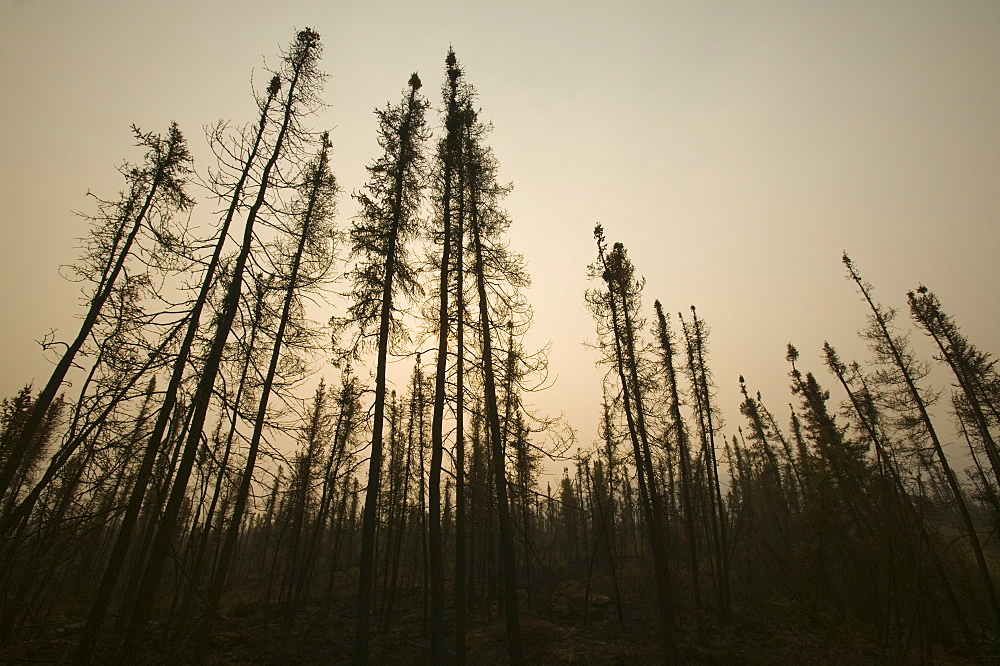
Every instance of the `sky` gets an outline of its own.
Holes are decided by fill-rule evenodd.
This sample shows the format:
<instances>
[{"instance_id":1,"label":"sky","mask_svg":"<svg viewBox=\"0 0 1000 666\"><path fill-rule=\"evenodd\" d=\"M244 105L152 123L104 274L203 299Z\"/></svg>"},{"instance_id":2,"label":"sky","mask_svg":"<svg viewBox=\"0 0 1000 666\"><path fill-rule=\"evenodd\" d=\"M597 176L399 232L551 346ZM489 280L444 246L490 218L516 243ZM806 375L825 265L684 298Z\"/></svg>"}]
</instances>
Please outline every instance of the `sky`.
<instances>
[{"instance_id":1,"label":"sky","mask_svg":"<svg viewBox=\"0 0 1000 666\"><path fill-rule=\"evenodd\" d=\"M694 305L711 328L710 359L730 436L740 423L738 378L741 373L783 423L788 417L786 344L792 341L803 355L798 366L834 386L821 364L822 343L829 340L847 359L868 357L855 332L865 324L865 307L845 277L839 256L846 249L883 304L905 310L905 292L925 283L980 348L1000 353L1000 4L993 1L697 2L401 2L145 2L0 0L0 279L0 395L9 396L27 382L44 383L51 366L36 343L52 329L63 339L72 337L81 308L79 286L62 279L59 268L74 261L87 224L73 212L95 212L86 192L112 199L123 184L115 166L140 158L128 128L164 132L172 119L185 131L201 174L211 163L202 128L222 118L240 125L255 118L251 87L299 28L312 27L323 37L326 108L309 124L331 132L343 225L357 211L349 193L363 187L366 165L377 153L373 109L398 100L411 72L418 71L436 110L446 50L453 46L494 130L489 141L500 163L500 178L510 182L511 248L523 254L534 282L527 293L536 315L528 347L550 346L551 388L529 398L542 413L564 413L585 447L593 441L600 412L602 370L594 368L595 325L584 304L588 264L596 259L592 228L599 221L611 242L622 241L645 284L647 317L656 298L673 314Z\"/></svg>"}]
</instances>

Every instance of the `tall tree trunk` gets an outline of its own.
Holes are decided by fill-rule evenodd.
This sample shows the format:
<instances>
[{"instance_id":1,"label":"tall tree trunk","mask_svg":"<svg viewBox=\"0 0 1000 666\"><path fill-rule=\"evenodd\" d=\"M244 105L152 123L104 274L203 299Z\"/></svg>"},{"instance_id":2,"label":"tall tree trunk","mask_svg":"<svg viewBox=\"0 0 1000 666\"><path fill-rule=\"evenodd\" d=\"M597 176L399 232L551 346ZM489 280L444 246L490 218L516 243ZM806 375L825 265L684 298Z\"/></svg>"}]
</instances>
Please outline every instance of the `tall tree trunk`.
<instances>
[{"instance_id":1,"label":"tall tree trunk","mask_svg":"<svg viewBox=\"0 0 1000 666\"><path fill-rule=\"evenodd\" d=\"M328 153L330 146L328 137L325 133L321 139L321 149L315 165L310 171L307 206L303 214L300 233L287 280L282 309L267 371L262 387L246 462L225 539L207 596L207 613L200 624L196 645L195 660L203 659L207 639L211 634L220 598L223 591L248 500L260 444L267 415L267 409L276 373L292 305L299 286L299 274L305 247L322 208L324 197L332 196L332 178L328 170ZM286 111L286 124L291 115L291 94ZM151 592L155 587L155 579L148 581ZM293 77L290 88L294 89L296 81ZM268 179L268 172L264 171L264 181ZM300 479L300 483L308 483L308 479ZM151 577L157 576L158 572L154 570ZM258 202L262 201L262 193L258 197Z\"/></svg>"},{"instance_id":2,"label":"tall tree trunk","mask_svg":"<svg viewBox=\"0 0 1000 666\"><path fill-rule=\"evenodd\" d=\"M727 518L721 489L716 452L712 405L708 379L708 372L704 357L704 339L702 323L698 318L695 308L691 306L694 327L698 374L697 378L703 398L706 418L708 447L706 465L709 472L709 492L712 496L717 515L719 540L719 557L721 577L722 603L722 619L724 624L729 624L731 613L731 599L729 575L729 551L727 533Z\"/></svg>"},{"instance_id":3,"label":"tall tree trunk","mask_svg":"<svg viewBox=\"0 0 1000 666\"><path fill-rule=\"evenodd\" d=\"M466 557L465 438L465 388L464 384L465 326L465 281L464 258L466 180L463 169L458 169L457 174L457 209L455 217L454 259L455 263L456 350L455 367L455 471L455 578L453 591L455 614L455 638L456 664L464 664L466 659L466 619L465 614Z\"/></svg>"},{"instance_id":4,"label":"tall tree trunk","mask_svg":"<svg viewBox=\"0 0 1000 666\"><path fill-rule=\"evenodd\" d=\"M171 375L157 419L149 438L115 543L75 653L74 662L89 663L92 659L103 620L125 561L157 456L177 401L184 373L188 365L203 311L215 282L215 275L219 267L230 228L265 135L271 105L279 89L279 80L276 75L271 81L252 143L239 178L233 189L227 213L219 230L213 254L206 267L199 293L190 313L187 330L171 371Z\"/></svg>"},{"instance_id":5,"label":"tall tree trunk","mask_svg":"<svg viewBox=\"0 0 1000 666\"><path fill-rule=\"evenodd\" d=\"M399 146L392 189L389 194L388 227L380 230L387 234L384 262L381 268L382 287L379 320L375 398L373 409L373 427L367 484L362 520L361 554L356 615L355 640L355 664L367 664L371 608L374 585L375 555L378 498L380 490L386 391L386 369L393 307L394 279L401 269L408 270L402 265L400 244L408 232L403 227L409 222L408 213L414 194L407 179L409 172L420 158L416 145L422 124L422 110L417 100L417 92L420 87L420 79L414 74L410 80L410 88L404 117L399 127L394 129Z\"/></svg>"},{"instance_id":6,"label":"tall tree trunk","mask_svg":"<svg viewBox=\"0 0 1000 666\"><path fill-rule=\"evenodd\" d=\"M482 213L479 209L477 180L474 176L468 178L469 188L469 215L475 264L473 270L478 297L479 319L482 353L481 357L488 431L491 444L493 475L499 530L498 554L500 570L501 591L508 642L508 656L511 664L524 664L521 641L518 609L514 542L506 475L506 457L499 414L493 358L492 339L492 324L489 311L490 304L486 287L486 272L482 232ZM470 149L466 159L472 159L472 153Z\"/></svg>"},{"instance_id":7,"label":"tall tree trunk","mask_svg":"<svg viewBox=\"0 0 1000 666\"><path fill-rule=\"evenodd\" d=\"M614 361L623 394L623 404L633 450L638 482L641 508L647 532L654 565L654 576L657 593L660 625L665 661L672 664L680 662L677 647L669 567L666 557L664 528L658 494L655 485L655 471L651 461L643 414L643 407L636 365L634 330L628 310L635 295L630 293L634 288L631 263L626 260L624 247L616 243L611 257L606 256L603 230L599 225L595 230L601 273L609 291L603 298L609 311L610 329L614 342Z\"/></svg>"},{"instance_id":8,"label":"tall tree trunk","mask_svg":"<svg viewBox=\"0 0 1000 666\"><path fill-rule=\"evenodd\" d=\"M672 338L666 317L663 312L660 301L656 300L654 305L657 316L660 342L663 353L664 370L667 380L668 393L670 404L670 416L673 426L681 475L681 500L683 504L687 535L691 577L696 609L701 611L702 603L699 579L699 565L697 551L696 526L691 486L690 454L687 433L680 410L680 401L676 375L673 364L674 352Z\"/></svg>"},{"instance_id":9,"label":"tall tree trunk","mask_svg":"<svg viewBox=\"0 0 1000 666\"><path fill-rule=\"evenodd\" d=\"M446 134L441 150L443 192L441 196L443 237L439 286L438 340L435 382L435 392L431 429L431 454L428 483L429 529L429 549L431 592L430 632L431 636L431 659L433 663L443 663L445 659L444 584L444 564L441 495L441 479L444 443L444 409L446 398L447 359L449 347L449 297L451 252L453 241L452 201L457 153L460 147L460 122L457 103L459 80L461 73L453 51L449 51L446 61L449 84L447 103Z\"/></svg>"}]
</instances>

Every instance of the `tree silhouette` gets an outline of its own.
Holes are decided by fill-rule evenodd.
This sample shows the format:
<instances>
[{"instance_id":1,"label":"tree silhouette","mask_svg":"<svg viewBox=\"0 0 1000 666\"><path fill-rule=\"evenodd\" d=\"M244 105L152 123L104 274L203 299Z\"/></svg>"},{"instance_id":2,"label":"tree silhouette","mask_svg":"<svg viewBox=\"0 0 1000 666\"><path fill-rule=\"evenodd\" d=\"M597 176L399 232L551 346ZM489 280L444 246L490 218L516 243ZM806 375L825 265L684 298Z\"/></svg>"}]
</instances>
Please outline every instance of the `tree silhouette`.
<instances>
[{"instance_id":1,"label":"tree silhouette","mask_svg":"<svg viewBox=\"0 0 1000 666\"><path fill-rule=\"evenodd\" d=\"M591 266L591 275L604 281L607 291L595 290L589 291L586 298L600 329L612 337L613 355L611 360L617 373L632 446L639 489L640 506L652 554L655 571L654 580L657 590L659 618L665 661L678 664L679 658L676 636L671 574L666 547L666 527L662 498L650 448L650 440L645 423L647 409L643 397L644 389L640 379L636 318L643 281L636 278L624 246L617 242L608 253L602 226L596 225L594 232L599 260Z\"/></svg>"},{"instance_id":2,"label":"tree silhouette","mask_svg":"<svg viewBox=\"0 0 1000 666\"><path fill-rule=\"evenodd\" d=\"M911 410L917 413L920 423L929 438L941 470L959 510L978 568L984 590L988 597L994 620L994 635L1000 634L1000 604L978 533L963 492L942 447L941 441L931 419L925 398L917 387L914 375L914 363L911 352L907 348L905 339L893 334L890 328L891 313L887 313L872 297L872 287L862 279L850 258L844 253L842 260L848 271L848 278L855 283L859 292L865 300L872 312L869 318L869 327L864 335L870 340L872 350L878 355L903 386Z\"/></svg>"},{"instance_id":3,"label":"tree silhouette","mask_svg":"<svg viewBox=\"0 0 1000 666\"><path fill-rule=\"evenodd\" d=\"M95 284L86 315L74 340L68 344L45 386L32 402L31 410L18 438L7 446L0 470L0 496L6 496L11 484L31 446L32 437L41 426L63 382L81 350L97 324L105 306L121 286L128 260L133 256L140 233L144 227L152 227L156 216L168 219L176 212L188 210L194 202L186 193L191 157L178 126L174 123L170 127L166 137L133 129L138 145L148 149L142 166L125 165L121 170L126 179L126 189L117 201L101 202L102 215L96 219L92 235L87 241L85 257L77 269L83 278Z\"/></svg>"},{"instance_id":4,"label":"tree silhouette","mask_svg":"<svg viewBox=\"0 0 1000 666\"><path fill-rule=\"evenodd\" d=\"M363 206L362 216L351 228L352 254L361 260L353 275L355 301L350 308L350 320L358 325L363 339L377 323L377 363L372 441L369 463L369 473L362 522L362 543L356 632L355 661L360 664L367 662L369 619L373 584L376 512L381 482L383 435L386 389L386 366L391 330L399 325L394 316L394 295L412 295L416 287L412 266L407 256L407 245L418 233L416 213L419 206L423 174L422 144L426 138L424 112L428 104L418 93L422 83L417 75L413 74L403 101L399 105L377 112L380 121L379 142L386 153L368 168L371 179L365 192L356 196Z\"/></svg>"}]
</instances>

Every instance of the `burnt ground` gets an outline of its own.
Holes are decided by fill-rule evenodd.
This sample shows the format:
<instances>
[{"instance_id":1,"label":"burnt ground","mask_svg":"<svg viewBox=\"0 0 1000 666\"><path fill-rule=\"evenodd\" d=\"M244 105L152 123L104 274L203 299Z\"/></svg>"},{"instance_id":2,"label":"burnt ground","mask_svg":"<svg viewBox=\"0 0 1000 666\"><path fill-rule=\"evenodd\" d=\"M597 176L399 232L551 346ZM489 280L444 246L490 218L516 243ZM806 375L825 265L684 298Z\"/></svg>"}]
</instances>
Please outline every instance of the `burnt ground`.
<instances>
[{"instance_id":1,"label":"burnt ground","mask_svg":"<svg viewBox=\"0 0 1000 666\"><path fill-rule=\"evenodd\" d=\"M815 664L843 664L850 665L902 663L973 664L978 661L938 638L923 640L924 660L920 660L920 637L911 636L908 654L882 653L873 632L823 608L803 607L785 599L764 603L735 605L732 621L723 626L713 614L682 610L679 619L679 645L683 661L690 664L802 665ZM547 585L537 584L528 610L521 610L521 628L526 662L533 665L634 665L662 663L660 635L648 589L622 587L622 614L620 620L608 581L596 581L587 595L586 580L566 579ZM350 664L354 638L353 599L343 597L326 606L308 605L291 619L285 606L242 603L226 609L216 627L208 662L214 664ZM372 625L379 629L370 640L370 663L394 665L430 663L430 646L426 633L423 594L414 592L399 595L388 628L378 628L378 615ZM478 606L468 616L467 645L469 665L507 664L503 616L494 602L490 607ZM75 644L79 625L55 623L44 632L25 637L0 656L0 663L62 663ZM184 664L191 651L183 637L167 636L154 621L138 661L144 664ZM96 655L96 663L114 663L111 653ZM528 607L530 602L522 594L521 606ZM447 647L454 650L451 635Z\"/></svg>"}]
</instances>

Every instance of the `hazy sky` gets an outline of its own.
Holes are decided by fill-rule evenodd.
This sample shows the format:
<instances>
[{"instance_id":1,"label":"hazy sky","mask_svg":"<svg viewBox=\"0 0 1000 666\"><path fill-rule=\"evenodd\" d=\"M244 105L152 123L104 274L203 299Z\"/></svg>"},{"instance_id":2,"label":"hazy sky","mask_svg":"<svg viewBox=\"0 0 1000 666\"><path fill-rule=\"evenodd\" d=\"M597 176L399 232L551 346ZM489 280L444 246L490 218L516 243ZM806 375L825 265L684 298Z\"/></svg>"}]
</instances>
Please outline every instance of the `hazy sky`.
<instances>
[{"instance_id":1,"label":"hazy sky","mask_svg":"<svg viewBox=\"0 0 1000 666\"><path fill-rule=\"evenodd\" d=\"M142 156L132 146L130 124L161 133L175 119L189 138L200 171L211 165L201 128L221 118L244 124L256 115L249 85L298 28L314 27L323 37L327 109L311 124L332 130L335 172L343 191L339 219L345 224L356 209L347 193L364 185L364 165L377 153L373 108L398 99L411 71L418 71L436 108L445 52L451 43L495 128L491 140L505 180L513 181L511 245L528 259L536 321L529 345L552 340L551 367L557 383L535 402L550 414L565 411L587 445L593 437L602 393L594 353L581 344L596 337L585 305L586 265L594 260L593 224L603 222L610 241L624 241L639 273L645 275L648 313L656 297L673 313L695 304L712 329L711 361L731 434L739 423L737 378L741 372L783 423L787 418L785 344L792 340L803 354L799 365L833 387L818 358L825 339L851 357L865 357L854 331L864 324L865 308L844 277L839 254L847 249L884 304L905 308L905 292L923 282L936 292L969 336L983 348L1000 353L1000 263L1000 3L994 2L525 2L65 2L1 0L0 5L0 308L0 394L8 396L28 381L44 382L49 368L35 342L53 327L65 338L73 333L79 288L59 277L59 266L73 261L86 226L71 211L94 212L86 191L112 199L123 183L114 166Z\"/></svg>"}]
</instances>

